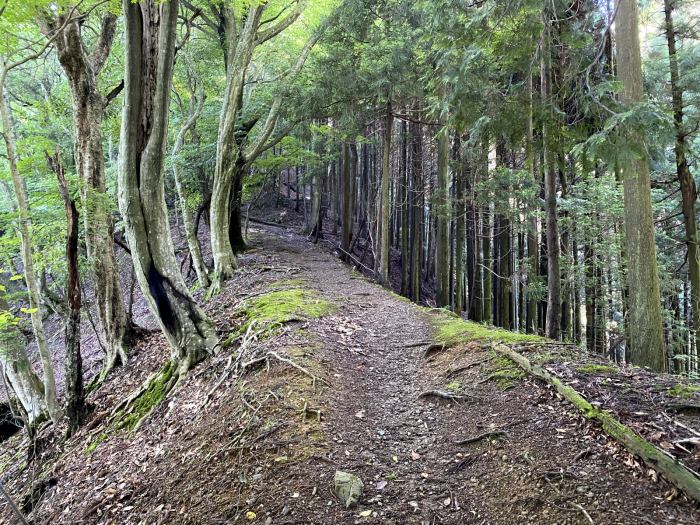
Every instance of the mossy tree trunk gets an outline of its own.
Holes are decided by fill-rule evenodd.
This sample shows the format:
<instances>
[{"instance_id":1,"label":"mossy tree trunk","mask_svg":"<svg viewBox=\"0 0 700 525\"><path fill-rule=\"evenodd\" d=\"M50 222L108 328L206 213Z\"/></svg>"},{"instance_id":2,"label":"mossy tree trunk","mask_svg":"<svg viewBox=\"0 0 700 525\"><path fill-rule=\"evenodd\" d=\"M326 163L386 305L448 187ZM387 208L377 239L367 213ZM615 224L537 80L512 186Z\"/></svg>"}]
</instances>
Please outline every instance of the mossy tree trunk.
<instances>
[{"instance_id":1,"label":"mossy tree trunk","mask_svg":"<svg viewBox=\"0 0 700 525\"><path fill-rule=\"evenodd\" d=\"M41 381L32 368L25 347L24 338L18 326L10 318L0 321L0 363L2 370L24 411L28 426L32 426L46 420L49 416L44 394L44 387ZM8 312L9 306L3 294L0 292L0 314Z\"/></svg>"}]
</instances>

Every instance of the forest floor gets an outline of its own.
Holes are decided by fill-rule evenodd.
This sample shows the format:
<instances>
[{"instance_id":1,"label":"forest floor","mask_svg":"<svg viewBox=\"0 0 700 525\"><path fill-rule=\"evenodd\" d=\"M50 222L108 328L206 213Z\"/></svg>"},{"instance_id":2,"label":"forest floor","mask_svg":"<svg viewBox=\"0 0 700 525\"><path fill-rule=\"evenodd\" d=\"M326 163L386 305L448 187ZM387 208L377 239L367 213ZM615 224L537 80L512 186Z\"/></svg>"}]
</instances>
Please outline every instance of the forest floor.
<instances>
[{"instance_id":1,"label":"forest floor","mask_svg":"<svg viewBox=\"0 0 700 525\"><path fill-rule=\"evenodd\" d=\"M162 366L169 353L163 338L155 332L140 341L129 364L89 397L92 412L83 430L66 442L46 428L35 445L35 460L26 461L27 440L19 435L0 445L0 473L7 488L36 524L361 524L659 523L700 523L698 507L640 463L542 383L530 378L491 350L491 342L501 341L546 363L547 368L663 448L670 450L696 469L700 461L697 439L700 417L692 410L670 411L673 402L692 407L699 400L696 387L634 369L617 370L592 357L583 357L569 347L472 325L438 311L416 306L375 284L337 259L334 255L286 229L258 226L252 230L252 249L241 258L241 268L224 292L205 306L222 334L231 334L232 345L203 364L133 432L115 430L108 422L116 404ZM334 495L333 480L336 470L356 474L365 484L358 506L346 510ZM254 372L232 374L236 364L266 357ZM17 522L0 502L0 523ZM256 330L269 320L277 322L273 330ZM454 399L425 395L433 390ZM443 344L426 356L434 341Z\"/></svg>"}]
</instances>

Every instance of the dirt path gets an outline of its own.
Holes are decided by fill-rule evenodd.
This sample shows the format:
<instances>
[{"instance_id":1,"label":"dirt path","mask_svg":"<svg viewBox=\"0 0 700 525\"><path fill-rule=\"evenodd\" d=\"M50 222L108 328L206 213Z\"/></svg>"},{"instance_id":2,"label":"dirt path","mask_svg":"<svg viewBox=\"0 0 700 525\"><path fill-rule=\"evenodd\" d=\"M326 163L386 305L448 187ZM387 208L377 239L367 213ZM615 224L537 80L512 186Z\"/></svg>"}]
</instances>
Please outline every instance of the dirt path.
<instances>
[{"instance_id":1,"label":"dirt path","mask_svg":"<svg viewBox=\"0 0 700 525\"><path fill-rule=\"evenodd\" d=\"M369 282L333 257L293 234L273 228L266 232L263 250L280 263L301 268L298 277L306 279L321 296L342 306L337 314L312 324L309 329L323 344L324 358L332 377L322 427L332 448L326 458L316 458L295 466L292 477L287 471L273 501L265 501L264 487L256 500L268 509L268 523L372 523L395 524L534 523L700 523L700 513L664 483L656 481L625 452L580 417L570 405L563 403L541 385L528 379L515 381L506 388L488 379L492 371L488 365L472 366L459 376L445 377L451 365L483 362L488 355L478 346L458 348L429 362L422 358L423 348L409 346L432 339L428 313ZM357 508L344 511L330 493L335 469L357 474L365 483L364 497ZM479 397L480 402L462 403L418 398L427 389L445 390L446 386ZM505 432L500 438L459 446L453 442L495 429ZM274 470L266 482L275 484Z\"/></svg>"},{"instance_id":2,"label":"dirt path","mask_svg":"<svg viewBox=\"0 0 700 525\"><path fill-rule=\"evenodd\" d=\"M218 525L240 523L275 525L383 524L387 525L490 524L700 524L699 510L649 472L548 389L498 360L478 341L462 344L424 359L424 345L432 339L435 313L412 304L366 280L327 251L282 228L254 228L252 249L241 258L241 268L219 296L204 305L223 335L238 333L247 317L246 299L271 297L271 291L307 288L313 301L320 299L336 305L319 316L302 316L269 336L250 343L244 356L285 356L325 379L327 385L312 381L288 363L275 359L235 378L228 367L245 353L236 343L205 362L132 433L116 431L108 423L114 407L166 361L169 349L160 333L144 337L133 350L130 362L88 398L92 410L82 430L67 442L47 428L37 442L38 460L25 465L26 446L18 435L0 454L1 479L16 501L25 503L35 487L44 487L29 518L38 525ZM364 481L364 493L357 507L345 510L333 493L333 477L337 470L353 473ZM419 397L427 390L449 391L465 397L461 402ZM461 445L455 442L495 431L500 435ZM0 503L0 522L13 523L8 508Z\"/></svg>"}]
</instances>

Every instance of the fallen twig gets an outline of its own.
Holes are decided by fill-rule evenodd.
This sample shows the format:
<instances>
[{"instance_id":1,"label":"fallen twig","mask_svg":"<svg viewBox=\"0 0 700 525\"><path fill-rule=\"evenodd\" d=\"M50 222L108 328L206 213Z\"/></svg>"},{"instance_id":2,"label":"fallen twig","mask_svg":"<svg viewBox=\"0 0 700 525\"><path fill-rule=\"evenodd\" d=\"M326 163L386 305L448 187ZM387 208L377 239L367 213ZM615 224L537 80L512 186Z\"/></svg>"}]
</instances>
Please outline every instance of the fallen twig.
<instances>
[{"instance_id":1,"label":"fallen twig","mask_svg":"<svg viewBox=\"0 0 700 525\"><path fill-rule=\"evenodd\" d=\"M591 525L594 525L594 522L589 514L580 504L572 503L571 503L573 507L574 507L580 511Z\"/></svg>"},{"instance_id":2,"label":"fallen twig","mask_svg":"<svg viewBox=\"0 0 700 525\"><path fill-rule=\"evenodd\" d=\"M454 443L456 445L465 445L479 442L486 439L504 436L508 436L505 431L497 430L495 431L486 432L482 434L460 440Z\"/></svg>"}]
</instances>

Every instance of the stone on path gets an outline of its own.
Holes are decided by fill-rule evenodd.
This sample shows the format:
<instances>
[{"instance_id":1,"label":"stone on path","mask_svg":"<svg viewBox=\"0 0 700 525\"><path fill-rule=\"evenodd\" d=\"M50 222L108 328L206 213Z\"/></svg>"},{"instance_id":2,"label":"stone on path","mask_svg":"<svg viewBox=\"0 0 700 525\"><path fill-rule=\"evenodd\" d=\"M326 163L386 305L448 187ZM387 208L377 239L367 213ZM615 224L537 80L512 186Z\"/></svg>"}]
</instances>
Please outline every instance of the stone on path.
<instances>
[{"instance_id":1,"label":"stone on path","mask_svg":"<svg viewBox=\"0 0 700 525\"><path fill-rule=\"evenodd\" d=\"M338 498L345 504L346 508L354 507L358 503L363 491L364 485L360 478L352 474L340 471L336 471L334 480L335 488L335 492Z\"/></svg>"}]
</instances>

